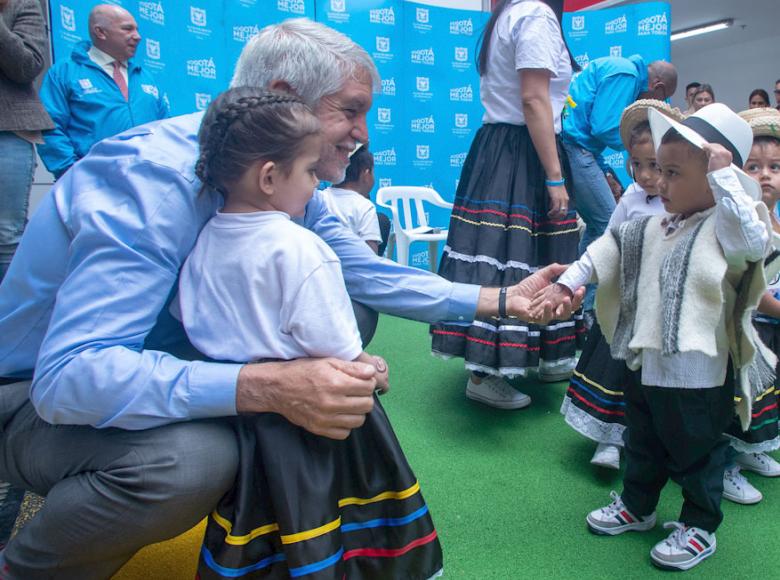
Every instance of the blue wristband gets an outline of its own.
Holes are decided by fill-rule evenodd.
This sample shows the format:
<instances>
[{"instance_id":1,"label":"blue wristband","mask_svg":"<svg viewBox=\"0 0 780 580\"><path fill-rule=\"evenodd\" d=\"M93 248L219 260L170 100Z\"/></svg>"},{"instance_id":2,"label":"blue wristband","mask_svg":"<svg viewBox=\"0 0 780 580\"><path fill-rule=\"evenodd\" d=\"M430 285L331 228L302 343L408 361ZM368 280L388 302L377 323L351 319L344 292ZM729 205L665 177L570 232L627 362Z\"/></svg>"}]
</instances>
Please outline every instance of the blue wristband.
<instances>
[{"instance_id":1,"label":"blue wristband","mask_svg":"<svg viewBox=\"0 0 780 580\"><path fill-rule=\"evenodd\" d=\"M565 183L565 178L561 178L560 180L552 180L546 179L545 182L545 186L563 186Z\"/></svg>"}]
</instances>

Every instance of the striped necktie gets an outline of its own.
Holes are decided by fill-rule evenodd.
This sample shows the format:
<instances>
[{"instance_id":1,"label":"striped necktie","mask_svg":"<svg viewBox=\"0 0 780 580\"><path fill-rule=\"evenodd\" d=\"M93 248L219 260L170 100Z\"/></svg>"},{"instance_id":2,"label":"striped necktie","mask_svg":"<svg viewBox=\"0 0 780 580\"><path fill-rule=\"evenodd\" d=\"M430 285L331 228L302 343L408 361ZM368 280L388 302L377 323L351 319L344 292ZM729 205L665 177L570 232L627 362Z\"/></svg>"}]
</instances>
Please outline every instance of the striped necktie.
<instances>
[{"instance_id":1,"label":"striped necktie","mask_svg":"<svg viewBox=\"0 0 780 580\"><path fill-rule=\"evenodd\" d=\"M128 89L126 81L122 73L121 68L121 64L117 61L112 61L113 71L113 78L117 85L125 100L128 101Z\"/></svg>"}]
</instances>

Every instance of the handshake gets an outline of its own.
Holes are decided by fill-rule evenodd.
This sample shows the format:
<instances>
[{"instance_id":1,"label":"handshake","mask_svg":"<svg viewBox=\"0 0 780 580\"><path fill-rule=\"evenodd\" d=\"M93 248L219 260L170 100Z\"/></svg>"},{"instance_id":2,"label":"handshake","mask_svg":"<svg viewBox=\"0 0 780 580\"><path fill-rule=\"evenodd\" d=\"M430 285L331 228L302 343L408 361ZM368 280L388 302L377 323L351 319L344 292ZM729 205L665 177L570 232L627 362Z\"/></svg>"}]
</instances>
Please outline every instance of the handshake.
<instances>
[{"instance_id":1,"label":"handshake","mask_svg":"<svg viewBox=\"0 0 780 580\"><path fill-rule=\"evenodd\" d=\"M581 296L586 288L582 287L574 294L566 285L554 282L537 291L531 300L529 308L531 316L540 318L544 317L545 313L551 311L556 313L574 300L576 296Z\"/></svg>"},{"instance_id":2,"label":"handshake","mask_svg":"<svg viewBox=\"0 0 780 580\"><path fill-rule=\"evenodd\" d=\"M514 286L507 288L507 296L506 311L508 316L513 316L534 324L545 324L552 320L560 320L569 318L573 312L580 307L585 293L585 287L581 287L574 293L564 286L553 281L566 270L568 266L557 264L552 264L538 271Z\"/></svg>"}]
</instances>

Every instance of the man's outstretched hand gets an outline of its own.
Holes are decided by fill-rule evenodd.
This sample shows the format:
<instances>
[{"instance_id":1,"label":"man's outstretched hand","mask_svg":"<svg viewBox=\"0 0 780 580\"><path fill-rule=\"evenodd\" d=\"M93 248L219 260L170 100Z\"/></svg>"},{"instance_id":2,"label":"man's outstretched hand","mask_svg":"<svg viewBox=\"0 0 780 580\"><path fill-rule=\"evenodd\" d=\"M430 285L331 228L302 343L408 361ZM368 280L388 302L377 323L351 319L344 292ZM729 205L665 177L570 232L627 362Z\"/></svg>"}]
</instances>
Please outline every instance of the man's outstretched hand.
<instances>
[{"instance_id":1,"label":"man's outstretched hand","mask_svg":"<svg viewBox=\"0 0 780 580\"><path fill-rule=\"evenodd\" d=\"M556 296L555 300L538 299L534 301L547 287L554 286L554 280L564 272L568 266L557 264L552 264L541 269L514 286L507 288L507 314L535 324L545 324L552 320L558 320L570 318L573 312L580 308L585 292L585 287L580 288L573 295L562 297Z\"/></svg>"}]
</instances>

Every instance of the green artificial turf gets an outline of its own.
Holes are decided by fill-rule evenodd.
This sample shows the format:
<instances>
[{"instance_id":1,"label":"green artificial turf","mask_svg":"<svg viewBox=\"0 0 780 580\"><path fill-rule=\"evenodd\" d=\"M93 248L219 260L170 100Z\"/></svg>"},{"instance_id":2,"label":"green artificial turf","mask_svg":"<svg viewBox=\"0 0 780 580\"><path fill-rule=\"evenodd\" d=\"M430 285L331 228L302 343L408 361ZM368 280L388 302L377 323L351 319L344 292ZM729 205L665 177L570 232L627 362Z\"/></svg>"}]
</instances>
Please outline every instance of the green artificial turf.
<instances>
[{"instance_id":1,"label":"green artificial turf","mask_svg":"<svg viewBox=\"0 0 780 580\"><path fill-rule=\"evenodd\" d=\"M447 579L563 579L660 578L674 573L659 571L650 564L649 549L669 533L660 524L677 518L682 500L679 487L670 482L664 491L658 510L658 524L654 531L599 538L587 532L584 519L588 511L610 503L609 490L621 490L621 473L594 467L588 463L596 445L567 427L559 411L566 384L544 385L531 379L515 382L534 399L531 407L518 411L498 411L470 401L464 397L466 376L461 359L443 360L431 356L427 325L384 316L368 351L386 357L391 370L391 392L382 399L408 458L419 479L443 545ZM780 480L746 474L765 496L758 506L741 506L724 501L725 520L717 534L718 546L715 555L696 568L684 573L685 579L710 578L723 579L780 578L780 549L776 531L780 530Z\"/></svg>"}]
</instances>

